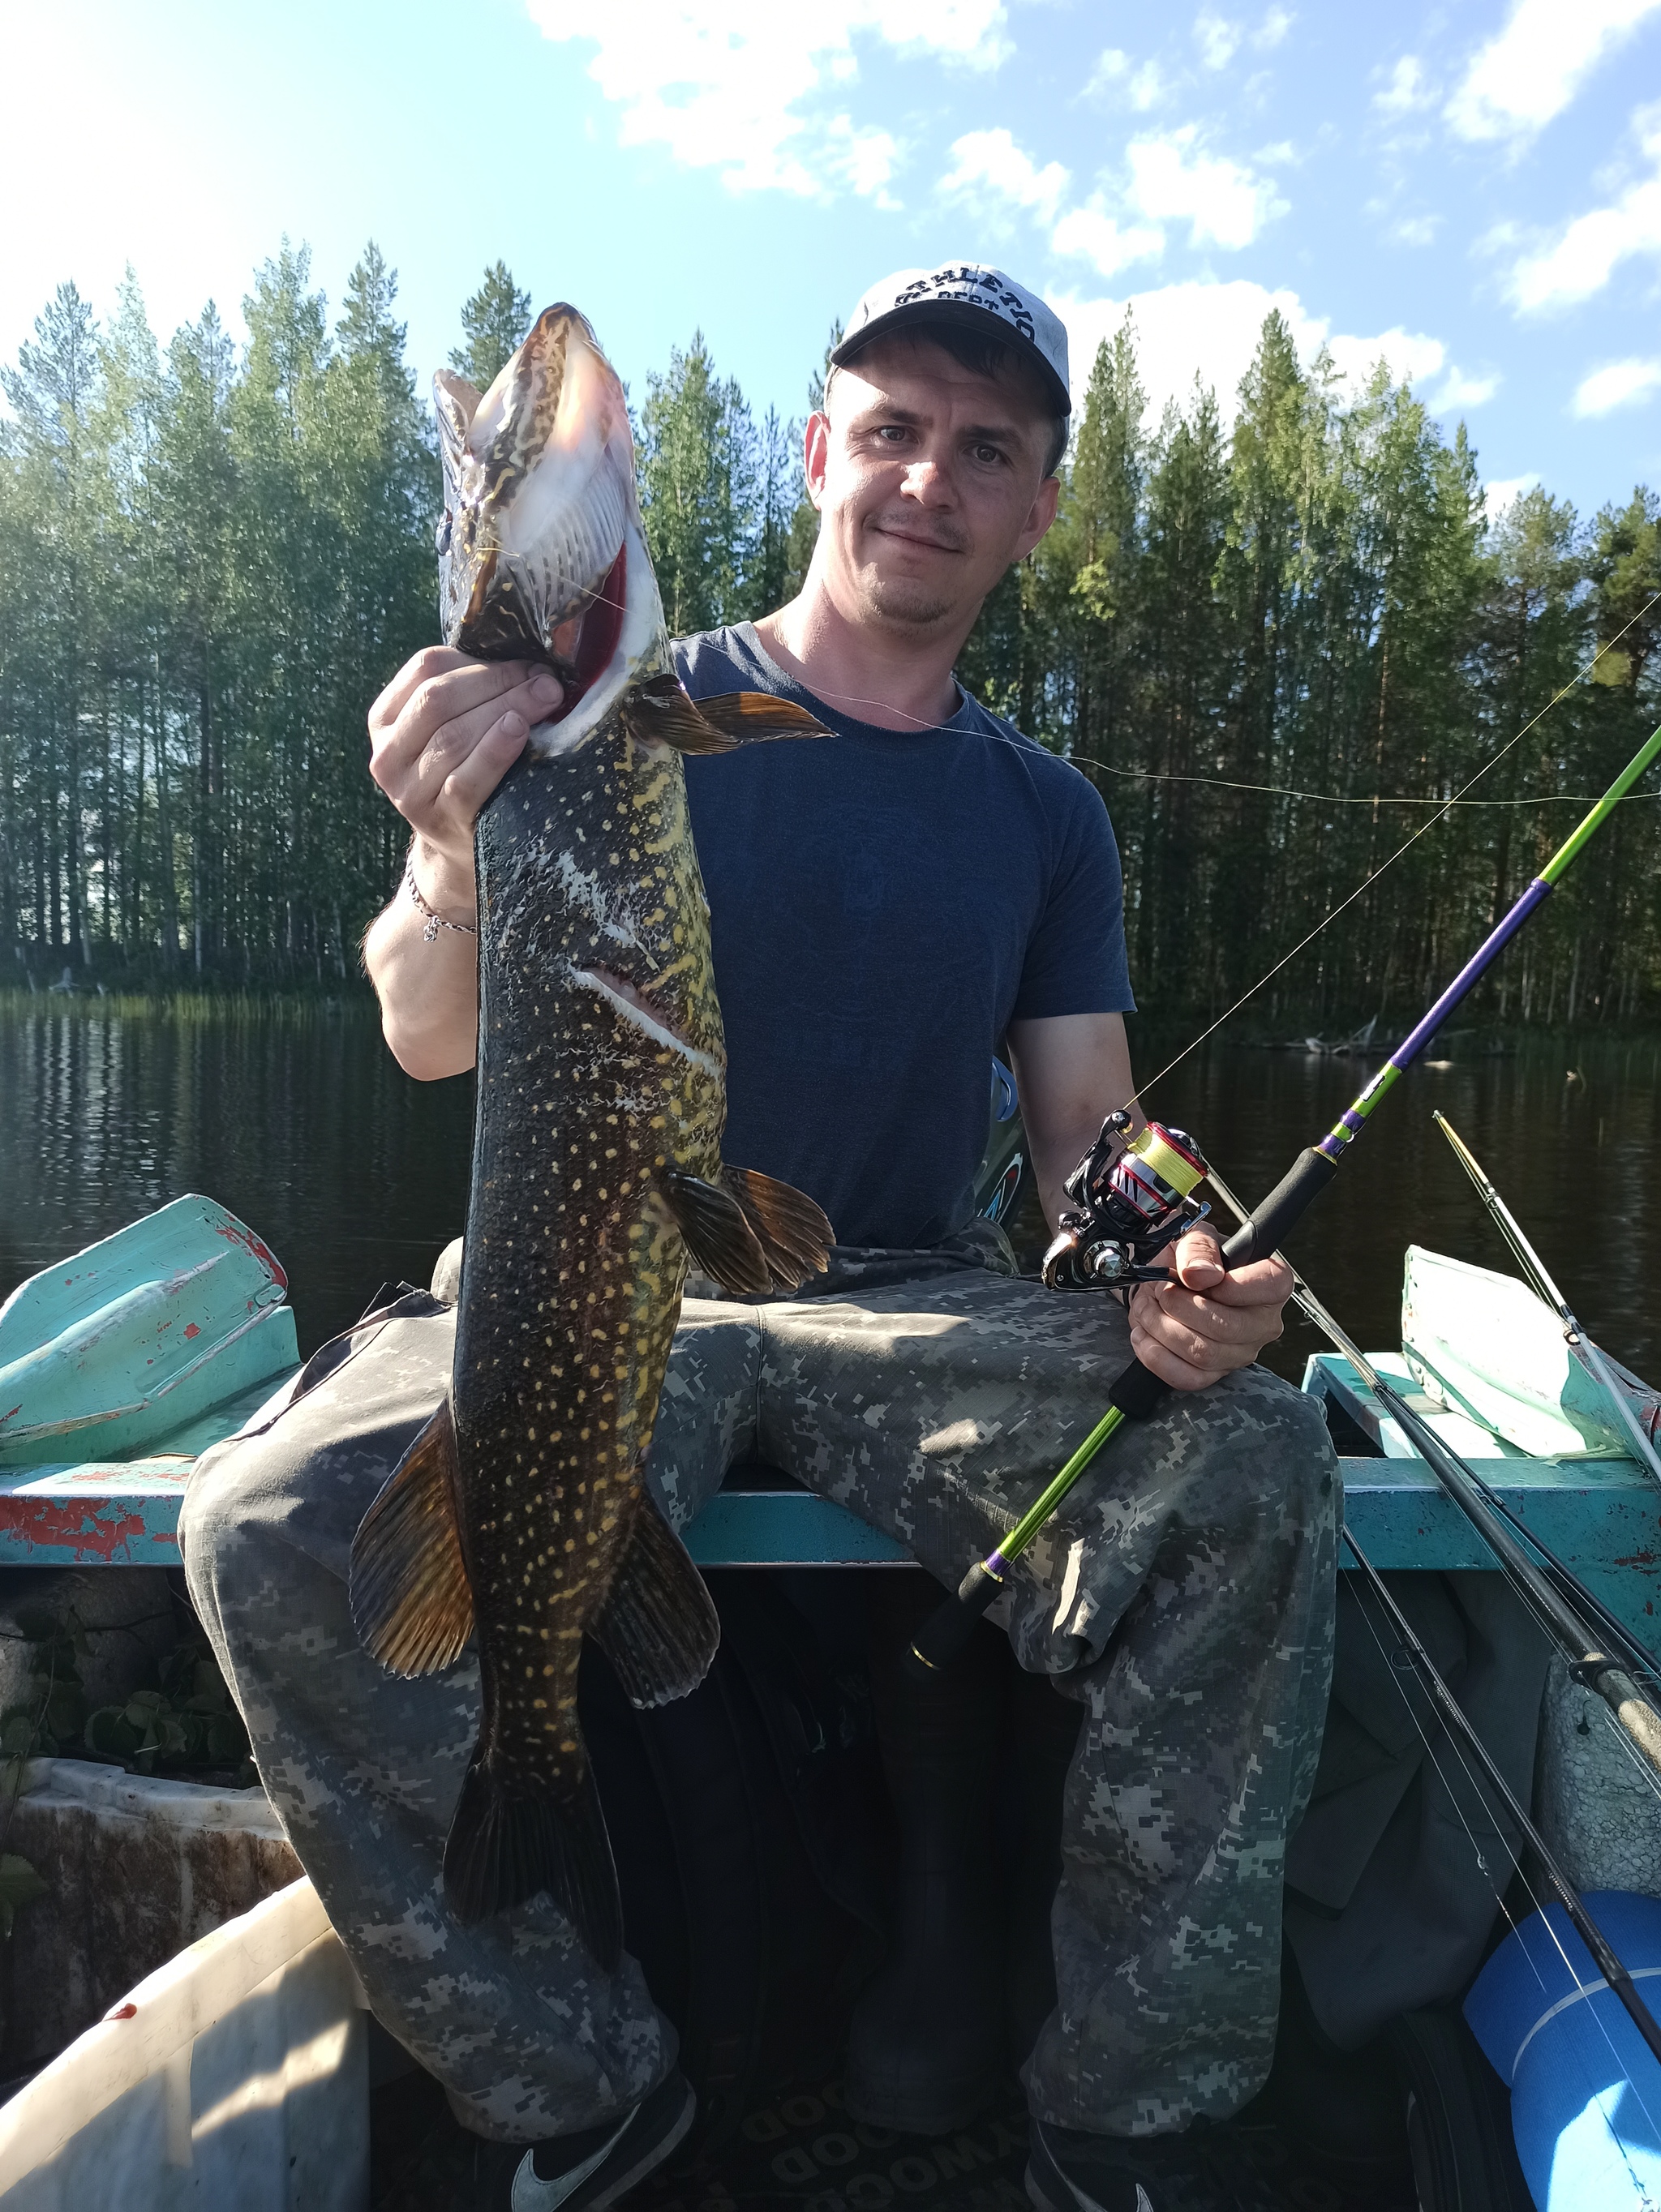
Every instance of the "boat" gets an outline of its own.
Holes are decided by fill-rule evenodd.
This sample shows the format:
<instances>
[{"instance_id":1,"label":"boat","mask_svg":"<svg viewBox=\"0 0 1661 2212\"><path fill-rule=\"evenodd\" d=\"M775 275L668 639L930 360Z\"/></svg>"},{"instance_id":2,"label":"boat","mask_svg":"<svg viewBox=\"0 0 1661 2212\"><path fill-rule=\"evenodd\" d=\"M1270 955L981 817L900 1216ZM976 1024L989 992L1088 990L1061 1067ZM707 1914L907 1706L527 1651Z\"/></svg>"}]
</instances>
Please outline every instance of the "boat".
<instances>
[{"instance_id":1,"label":"boat","mask_svg":"<svg viewBox=\"0 0 1661 2212\"><path fill-rule=\"evenodd\" d=\"M428 2085L366 2014L354 1975L258 1789L163 1776L37 1757L21 1769L17 1837L53 1816L129 1821L151 1871L186 1828L221 1838L223 1856L269 1847L216 1928L193 1925L119 1987L87 1984L94 2013L0 2108L0 2212L68 2212L90 2201L143 2212L195 2202L357 2212L373 2201L375 2114L421 2112ZM812 1620L800 1611L801 1568L904 1567L904 1550L830 1501L747 1468L685 1532L723 1611L727 1710L753 1711L755 1729L596 1709L596 1766L628 1759L636 1725L650 1719L657 1785L672 1790L677 1758L704 1776L725 1760L739 1796L775 1793L775 1838L796 1820L808 1849L787 1866L754 1850L756 1892L788 1881L808 1935L788 1971L838 1979L837 2002L781 2003L777 1960L735 1973L730 1942L699 1952L692 1905L681 1930L693 1965L678 1993L684 2063L703 2093L699 2189L855 2206L912 2195L935 2209L1016 2201L1023 2161L1019 2092L949 2144L867 2140L835 2106L837 2006L880 1954L880 1907L858 1817L840 1824L841 1891L826 1904L815 1826L830 1796L871 1790L871 1748L848 1701L845 1649L820 1667L789 1655L837 1633L823 1577ZM293 1383L301 1362L283 1267L257 1233L206 1197L180 1199L18 1287L0 1322L0 1575L119 1577L177 1567L178 1512L193 1458ZM1366 1909L1366 1863L1337 1871L1311 1845L1354 1783L1367 1655L1352 1619L1329 1727L1351 1730L1287 1857L1292 1956L1276 2072L1264 2097L1200 2151L1220 2209L1244 2175L1265 2190L1312 2174L1299 2202L1375 2203L1392 2173L1427 2212L1479 2204L1519 2212L1530 2203L1508 2089L1540 2103L1512 2042L1518 2002L1479 2003L1480 2034L1460 2011L1501 1923L1470 1887L1446 1910L1471 1922L1457 1986L1429 1989L1348 2051L1321 2010L1321 1944ZM1402 1347L1367 1356L1371 1366L1640 1638L1651 1634L1661 1590L1661 1494L1597 1404L1554 1319L1524 1285L1415 1248L1406 1255ZM1585 1891L1661 1893L1661 1818L1618 1757L1587 1692L1543 1657L1484 1681L1474 1653L1506 1613L1494 1565L1378 1391L1339 1353L1313 1354L1303 1385L1321 1404L1341 1460L1347 1527L1421 1622L1449 1602L1469 1639L1462 1696L1533 1770L1536 1719L1541 1747L1534 1816ZM982 1211L1007 1221L1026 1178L1013 1081L995 1078ZM734 1835L685 1832L673 1863L636 1874L685 1893L717 1863L730 1875ZM38 1899L15 1906L15 1958L27 1961ZM1628 1375L1634 1405L1654 1433L1661 1398ZM1397 1792L1431 1791L1434 1743ZM1389 1790L1389 1762L1361 1760L1360 1787Z\"/></svg>"}]
</instances>

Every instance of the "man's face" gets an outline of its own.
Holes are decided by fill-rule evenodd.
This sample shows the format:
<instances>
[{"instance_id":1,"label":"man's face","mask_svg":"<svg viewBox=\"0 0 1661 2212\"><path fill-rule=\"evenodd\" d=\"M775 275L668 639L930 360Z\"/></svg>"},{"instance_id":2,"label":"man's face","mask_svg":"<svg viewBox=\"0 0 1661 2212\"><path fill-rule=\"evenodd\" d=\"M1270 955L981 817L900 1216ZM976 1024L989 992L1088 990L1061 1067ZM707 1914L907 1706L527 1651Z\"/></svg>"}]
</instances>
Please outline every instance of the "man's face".
<instances>
[{"instance_id":1,"label":"man's face","mask_svg":"<svg viewBox=\"0 0 1661 2212\"><path fill-rule=\"evenodd\" d=\"M982 602L1011 566L1036 545L1054 518L1059 486L1043 470L1053 427L1035 392L1019 374L987 378L964 368L931 340L897 334L876 343L831 380L825 411L809 422L806 458L809 491L823 519L815 562L836 604L849 619L913 633L967 628Z\"/></svg>"}]
</instances>

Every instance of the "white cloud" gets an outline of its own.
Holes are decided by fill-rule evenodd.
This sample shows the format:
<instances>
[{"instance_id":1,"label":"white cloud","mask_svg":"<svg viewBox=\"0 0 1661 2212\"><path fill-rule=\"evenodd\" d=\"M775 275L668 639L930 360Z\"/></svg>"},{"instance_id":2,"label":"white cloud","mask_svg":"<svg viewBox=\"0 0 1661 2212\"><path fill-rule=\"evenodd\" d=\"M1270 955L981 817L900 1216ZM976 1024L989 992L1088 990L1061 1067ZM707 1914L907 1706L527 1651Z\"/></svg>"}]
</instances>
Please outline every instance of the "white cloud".
<instances>
[{"instance_id":1,"label":"white cloud","mask_svg":"<svg viewBox=\"0 0 1661 2212\"><path fill-rule=\"evenodd\" d=\"M1542 480L1537 471L1529 471L1512 478L1491 481L1483 485L1483 496L1487 517L1489 522L1494 522L1524 493L1539 484Z\"/></svg>"},{"instance_id":2,"label":"white cloud","mask_svg":"<svg viewBox=\"0 0 1661 2212\"><path fill-rule=\"evenodd\" d=\"M1121 49L1109 48L1103 51L1092 74L1084 88L1086 96L1104 92L1111 85L1122 80L1129 74L1130 67L1129 57Z\"/></svg>"},{"instance_id":3,"label":"white cloud","mask_svg":"<svg viewBox=\"0 0 1661 2212\"><path fill-rule=\"evenodd\" d=\"M1064 258L1081 258L1092 262L1100 275L1110 277L1139 259L1158 257L1164 251L1165 234L1156 226L1121 228L1116 220L1107 213L1098 194L1086 205L1064 216L1057 224L1051 238L1052 251Z\"/></svg>"},{"instance_id":4,"label":"white cloud","mask_svg":"<svg viewBox=\"0 0 1661 2212\"><path fill-rule=\"evenodd\" d=\"M1451 366L1445 382L1429 403L1434 411L1440 413L1475 407L1484 404L1494 395L1501 381L1500 375L1470 376Z\"/></svg>"},{"instance_id":5,"label":"white cloud","mask_svg":"<svg viewBox=\"0 0 1661 2212\"><path fill-rule=\"evenodd\" d=\"M1232 416L1238 384L1253 360L1264 318L1274 309L1287 322L1300 359L1308 365L1325 344L1348 381L1363 381L1375 362L1384 357L1396 374L1431 375L1442 365L1445 349L1435 339L1394 330L1370 337L1332 331L1329 319L1311 313L1295 292L1241 279L1221 283L1185 281L1118 297L1089 299L1052 292L1049 301L1068 326L1075 405L1081 406L1097 346L1117 330L1128 306L1135 316L1139 363L1154 422L1168 399L1187 404L1197 374L1214 392L1226 421Z\"/></svg>"},{"instance_id":6,"label":"white cloud","mask_svg":"<svg viewBox=\"0 0 1661 2212\"><path fill-rule=\"evenodd\" d=\"M1512 270L1508 287L1514 303L1526 310L1542 310L1573 304L1602 289L1621 261L1639 252L1661 253L1661 120L1652 110L1640 143L1656 165L1653 173L1632 186L1614 203L1570 222L1555 245L1542 252L1524 257Z\"/></svg>"},{"instance_id":7,"label":"white cloud","mask_svg":"<svg viewBox=\"0 0 1661 2212\"><path fill-rule=\"evenodd\" d=\"M1386 364L1394 380L1422 382L1437 374L1445 363L1446 351L1442 341L1396 326L1371 338L1335 333L1324 341L1343 381L1353 387L1364 385L1381 361Z\"/></svg>"},{"instance_id":8,"label":"white cloud","mask_svg":"<svg viewBox=\"0 0 1661 2212\"><path fill-rule=\"evenodd\" d=\"M940 181L941 195L962 200L992 216L1019 209L1047 222L1053 220L1069 179L1068 169L1054 160L1039 169L1006 128L995 128L964 134L952 144L952 166Z\"/></svg>"},{"instance_id":9,"label":"white cloud","mask_svg":"<svg viewBox=\"0 0 1661 2212\"><path fill-rule=\"evenodd\" d=\"M1207 9L1196 20L1194 33L1203 66L1213 70L1226 69L1240 46L1244 35L1242 27Z\"/></svg>"},{"instance_id":10,"label":"white cloud","mask_svg":"<svg viewBox=\"0 0 1661 2212\"><path fill-rule=\"evenodd\" d=\"M1519 0L1505 27L1477 52L1447 106L1447 117L1457 136L1474 140L1493 139L1540 129L1569 105L1587 75L1612 47L1661 4L1661 0Z\"/></svg>"},{"instance_id":11,"label":"white cloud","mask_svg":"<svg viewBox=\"0 0 1661 2212\"><path fill-rule=\"evenodd\" d=\"M1281 44L1291 28L1295 20L1293 13L1277 5L1269 9L1257 29L1252 35L1252 44L1260 49L1269 50Z\"/></svg>"},{"instance_id":12,"label":"white cloud","mask_svg":"<svg viewBox=\"0 0 1661 2212\"><path fill-rule=\"evenodd\" d=\"M1433 243L1443 220L1439 215L1401 218L1392 226L1390 234L1394 242L1411 247L1427 247Z\"/></svg>"},{"instance_id":13,"label":"white cloud","mask_svg":"<svg viewBox=\"0 0 1661 2212\"><path fill-rule=\"evenodd\" d=\"M1084 96L1099 98L1112 93L1116 100L1126 100L1136 112L1147 112L1165 98L1170 88L1156 61L1150 59L1134 68L1130 56L1120 48L1104 49L1083 90Z\"/></svg>"},{"instance_id":14,"label":"white cloud","mask_svg":"<svg viewBox=\"0 0 1661 2212\"><path fill-rule=\"evenodd\" d=\"M1661 388L1661 358L1643 359L1634 357L1611 363L1587 375L1579 386L1573 397L1573 411L1580 417L1597 417L1621 406L1640 404Z\"/></svg>"},{"instance_id":15,"label":"white cloud","mask_svg":"<svg viewBox=\"0 0 1661 2212\"><path fill-rule=\"evenodd\" d=\"M1273 185L1253 175L1250 169L1226 157L1207 155L1199 149L1197 125L1189 125L1157 137L1132 142L1127 152L1131 175L1129 197L1133 207L1152 220L1186 220L1190 223L1189 243L1196 247L1208 241L1229 251L1249 246L1266 222L1287 210Z\"/></svg>"},{"instance_id":16,"label":"white cloud","mask_svg":"<svg viewBox=\"0 0 1661 2212\"><path fill-rule=\"evenodd\" d=\"M857 128L846 114L835 116L824 127L824 150L821 159L859 195L872 199L879 209L893 211L899 204L885 189L901 155L898 142L887 131L875 127Z\"/></svg>"},{"instance_id":17,"label":"white cloud","mask_svg":"<svg viewBox=\"0 0 1661 2212\"><path fill-rule=\"evenodd\" d=\"M526 0L531 18L552 43L581 40L595 47L587 72L607 100L622 107L621 143L663 144L684 167L718 168L733 190L778 189L806 198L827 198L835 180L882 203L900 149L888 133L858 127L844 111L824 112L824 104L859 76L856 35L901 54L919 53L979 69L995 67L1008 53L1002 0L826 0L812 9L780 8L768 0L615 0L601 9L583 0Z\"/></svg>"},{"instance_id":18,"label":"white cloud","mask_svg":"<svg viewBox=\"0 0 1661 2212\"><path fill-rule=\"evenodd\" d=\"M1421 62L1415 56L1409 55L1398 58L1380 91L1374 94L1372 105L1378 112L1393 120L1429 106L1434 98Z\"/></svg>"}]
</instances>

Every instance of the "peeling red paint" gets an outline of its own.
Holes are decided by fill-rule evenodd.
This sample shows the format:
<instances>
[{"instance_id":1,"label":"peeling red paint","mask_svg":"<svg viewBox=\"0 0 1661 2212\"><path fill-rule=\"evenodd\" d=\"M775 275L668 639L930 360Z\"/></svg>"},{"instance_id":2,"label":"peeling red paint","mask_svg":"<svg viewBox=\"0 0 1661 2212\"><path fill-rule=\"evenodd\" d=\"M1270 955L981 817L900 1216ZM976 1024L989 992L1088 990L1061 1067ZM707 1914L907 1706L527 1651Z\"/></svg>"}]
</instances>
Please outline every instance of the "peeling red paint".
<instances>
[{"instance_id":1,"label":"peeling red paint","mask_svg":"<svg viewBox=\"0 0 1661 2212\"><path fill-rule=\"evenodd\" d=\"M127 1512L106 1520L98 1517L98 1501L82 1498L61 1502L49 1498L15 1494L0 1499L0 1530L29 1546L73 1550L76 1557L111 1563L117 1551L125 1548L131 1540L152 1535L141 1513Z\"/></svg>"},{"instance_id":2,"label":"peeling red paint","mask_svg":"<svg viewBox=\"0 0 1661 2212\"><path fill-rule=\"evenodd\" d=\"M192 1322L186 1325L184 1333L185 1337L188 1340L193 1339L201 1334L200 1327L197 1324Z\"/></svg>"},{"instance_id":3,"label":"peeling red paint","mask_svg":"<svg viewBox=\"0 0 1661 2212\"><path fill-rule=\"evenodd\" d=\"M1610 1563L1617 1568L1634 1568L1652 1571L1658 1565L1658 1554L1652 1551L1641 1551L1627 1555L1618 1557Z\"/></svg>"},{"instance_id":4,"label":"peeling red paint","mask_svg":"<svg viewBox=\"0 0 1661 2212\"><path fill-rule=\"evenodd\" d=\"M256 1233L237 1223L227 1222L218 1225L216 1233L246 1249L261 1264L270 1270L275 1282L284 1290L289 1286L286 1273L270 1249Z\"/></svg>"}]
</instances>

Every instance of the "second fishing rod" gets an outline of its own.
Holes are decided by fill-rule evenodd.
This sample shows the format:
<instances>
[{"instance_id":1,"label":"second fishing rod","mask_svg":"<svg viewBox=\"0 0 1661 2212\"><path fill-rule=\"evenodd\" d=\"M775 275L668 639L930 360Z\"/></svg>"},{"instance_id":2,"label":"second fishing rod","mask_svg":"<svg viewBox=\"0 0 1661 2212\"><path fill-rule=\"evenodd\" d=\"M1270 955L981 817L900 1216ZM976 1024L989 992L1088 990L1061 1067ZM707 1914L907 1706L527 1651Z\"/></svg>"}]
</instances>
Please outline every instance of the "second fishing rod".
<instances>
[{"instance_id":1,"label":"second fishing rod","mask_svg":"<svg viewBox=\"0 0 1661 2212\"><path fill-rule=\"evenodd\" d=\"M1561 1653L1573 1678L1602 1698L1621 1730L1657 1779L1661 1781L1661 1708L1657 1702L1658 1670L1653 1656L1464 1459L1446 1443L1369 1359L1293 1267L1294 1300L1354 1369L1429 1467L1438 1483L1486 1543L1534 1619ZM1213 1189L1238 1218L1245 1218L1244 1209L1214 1168L1208 1176Z\"/></svg>"},{"instance_id":2,"label":"second fishing rod","mask_svg":"<svg viewBox=\"0 0 1661 2212\"><path fill-rule=\"evenodd\" d=\"M1148 1262L1203 1212L1192 1195L1207 1173L1207 1164L1187 1133L1154 1123L1133 1136L1128 1110L1109 1116L1097 1144L1066 1182L1069 1206L1044 1264L1044 1280L1056 1289L1126 1288L1161 1272ZM1221 1247L1222 1265L1230 1270L1272 1254L1330 1181L1373 1111L1539 907L1661 751L1661 729L1657 730L1550 858L1470 958L1323 1138L1303 1152L1285 1177ZM965 1649L977 1623L1005 1589L1013 1563L1030 1547L1096 1456L1126 1420L1147 1419L1158 1408L1170 1386L1135 1358L1110 1387L1108 1410L1038 1498L990 1553L970 1566L956 1590L923 1626L911 1647L913 1662L930 1669L947 1665Z\"/></svg>"}]
</instances>

